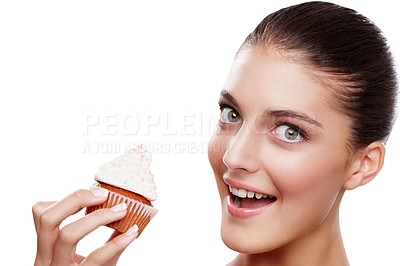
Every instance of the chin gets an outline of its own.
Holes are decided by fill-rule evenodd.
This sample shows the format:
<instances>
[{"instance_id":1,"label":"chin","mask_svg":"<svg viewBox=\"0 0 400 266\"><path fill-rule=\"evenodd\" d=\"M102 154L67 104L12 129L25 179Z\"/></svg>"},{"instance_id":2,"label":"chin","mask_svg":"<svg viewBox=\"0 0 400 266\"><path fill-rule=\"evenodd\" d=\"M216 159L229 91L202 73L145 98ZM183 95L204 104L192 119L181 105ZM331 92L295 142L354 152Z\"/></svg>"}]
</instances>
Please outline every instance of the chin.
<instances>
[{"instance_id":1,"label":"chin","mask_svg":"<svg viewBox=\"0 0 400 266\"><path fill-rule=\"evenodd\" d=\"M245 241L236 240L241 237L234 236L234 233L229 232L228 234L221 232L221 235L223 243L230 249L240 253L247 254L251 254L258 253L253 246L253 244Z\"/></svg>"},{"instance_id":2,"label":"chin","mask_svg":"<svg viewBox=\"0 0 400 266\"><path fill-rule=\"evenodd\" d=\"M268 252L274 250L274 248L269 246L267 243L268 240L261 241L256 239L249 239L245 236L246 232L233 232L230 230L224 230L222 227L221 234L222 240L227 247L237 252L244 254L256 254Z\"/></svg>"},{"instance_id":3,"label":"chin","mask_svg":"<svg viewBox=\"0 0 400 266\"><path fill-rule=\"evenodd\" d=\"M243 224L237 224L233 221L229 221L229 217L222 217L221 232L221 236L222 240L227 247L237 252L245 254L256 254L268 252L273 250L279 247L278 241L275 241L273 235L270 235L270 237L266 236L259 232L258 226L243 226Z\"/></svg>"}]
</instances>

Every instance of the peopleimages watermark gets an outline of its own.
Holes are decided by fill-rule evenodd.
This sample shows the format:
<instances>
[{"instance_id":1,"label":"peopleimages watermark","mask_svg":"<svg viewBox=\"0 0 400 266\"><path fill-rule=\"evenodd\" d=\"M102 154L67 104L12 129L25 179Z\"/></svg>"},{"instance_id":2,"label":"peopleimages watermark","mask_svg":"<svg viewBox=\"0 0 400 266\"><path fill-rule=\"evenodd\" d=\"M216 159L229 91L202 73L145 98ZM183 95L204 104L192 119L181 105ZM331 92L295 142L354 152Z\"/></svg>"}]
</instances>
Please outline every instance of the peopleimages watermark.
<instances>
[{"instance_id":1,"label":"peopleimages watermark","mask_svg":"<svg viewBox=\"0 0 400 266\"><path fill-rule=\"evenodd\" d=\"M159 135L170 136L183 135L181 136L194 135L210 135L213 131L218 121L219 117L214 115L211 113L184 113L176 114L167 112L162 114L148 114L144 113L128 114L115 113L101 114L88 114L83 117L82 123L83 125L81 135L97 135L108 136L123 135L136 136L134 135L146 136L154 134Z\"/></svg>"},{"instance_id":2,"label":"peopleimages watermark","mask_svg":"<svg viewBox=\"0 0 400 266\"><path fill-rule=\"evenodd\" d=\"M214 131L220 117L210 113L196 113L192 112L184 113L165 113L161 114L141 113L126 114L113 112L113 113L86 114L82 117L81 136L83 141L81 145L81 153L122 153L137 146L142 145L146 146L149 151L153 153L206 153L208 148L208 140Z\"/></svg>"}]
</instances>

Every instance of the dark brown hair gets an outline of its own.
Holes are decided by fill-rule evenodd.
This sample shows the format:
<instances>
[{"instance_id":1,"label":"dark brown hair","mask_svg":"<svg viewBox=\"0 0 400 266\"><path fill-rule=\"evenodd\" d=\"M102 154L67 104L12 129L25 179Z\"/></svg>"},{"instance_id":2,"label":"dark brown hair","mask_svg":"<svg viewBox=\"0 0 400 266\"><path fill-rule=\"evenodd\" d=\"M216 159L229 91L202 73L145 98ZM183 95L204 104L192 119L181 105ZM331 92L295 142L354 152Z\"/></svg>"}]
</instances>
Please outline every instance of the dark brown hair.
<instances>
[{"instance_id":1,"label":"dark brown hair","mask_svg":"<svg viewBox=\"0 0 400 266\"><path fill-rule=\"evenodd\" d=\"M367 18L351 9L339 6L331 3L317 1L299 4L282 9L267 16L246 39L239 51L249 46L270 46L280 51L291 53L316 70L321 72L334 84L340 84L331 93L336 99L336 107L343 111L352 121L348 142L351 149L361 149L375 141L381 141L385 143L392 129L396 115L397 81L396 73L392 57L385 38L379 28Z\"/></svg>"}]
</instances>

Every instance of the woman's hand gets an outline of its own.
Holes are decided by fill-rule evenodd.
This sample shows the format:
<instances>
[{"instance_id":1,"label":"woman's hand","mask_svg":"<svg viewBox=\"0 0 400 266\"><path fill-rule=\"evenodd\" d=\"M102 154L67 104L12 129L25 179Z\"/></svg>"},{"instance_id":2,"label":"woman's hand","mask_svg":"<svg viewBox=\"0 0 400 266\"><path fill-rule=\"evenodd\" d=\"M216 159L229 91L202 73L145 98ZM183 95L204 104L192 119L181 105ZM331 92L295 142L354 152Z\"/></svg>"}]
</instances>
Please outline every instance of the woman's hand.
<instances>
[{"instance_id":1,"label":"woman's hand","mask_svg":"<svg viewBox=\"0 0 400 266\"><path fill-rule=\"evenodd\" d=\"M108 191L101 188L90 190L79 190L73 193L62 200L57 202L40 202L35 204L32 209L37 236L37 252L34 266L44 266L55 265L59 266L70 265L116 265L120 256L125 249L137 236L137 226L133 227L125 233L121 234L114 232L107 243L103 246L95 250L85 258L79 255L75 254L77 243L85 236L100 226L105 225L122 218L126 215L126 204L121 204L109 209L101 209L91 213L76 221L70 224L66 225L61 229L59 227L63 220L81 210L82 208L101 204L107 199Z\"/></svg>"}]
</instances>

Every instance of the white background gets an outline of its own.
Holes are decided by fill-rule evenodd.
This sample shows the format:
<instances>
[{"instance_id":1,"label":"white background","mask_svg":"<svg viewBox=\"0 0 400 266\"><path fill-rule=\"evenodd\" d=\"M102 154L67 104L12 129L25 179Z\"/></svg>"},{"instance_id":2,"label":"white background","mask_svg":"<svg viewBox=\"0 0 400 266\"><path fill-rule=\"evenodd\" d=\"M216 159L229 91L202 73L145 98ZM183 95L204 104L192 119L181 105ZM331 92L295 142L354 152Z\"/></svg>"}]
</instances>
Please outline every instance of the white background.
<instances>
[{"instance_id":1,"label":"white background","mask_svg":"<svg viewBox=\"0 0 400 266\"><path fill-rule=\"evenodd\" d=\"M148 143L153 152L152 170L155 175L159 198L154 204L160 211L139 239L132 244L121 257L120 265L224 265L236 255L223 245L219 235L220 217L220 203L213 175L209 165L205 148L212 129L209 125L218 115L217 100L236 50L247 35L266 15L280 8L300 1L37 1L16 1L0 2L0 119L1 175L1 223L2 265L32 265L35 256L36 238L30 208L37 201L58 200L79 188L88 188L99 165L110 160L120 153L126 145L143 142ZM400 265L399 167L400 127L398 121L388 145L385 166L378 178L366 186L346 193L342 206L342 229L347 252L352 265ZM355 9L373 20L386 34L395 56L400 59L399 17L395 1L333 1ZM105 241L112 229L103 227L83 240L77 250L85 255ZM82 211L72 220L83 216Z\"/></svg>"}]
</instances>

